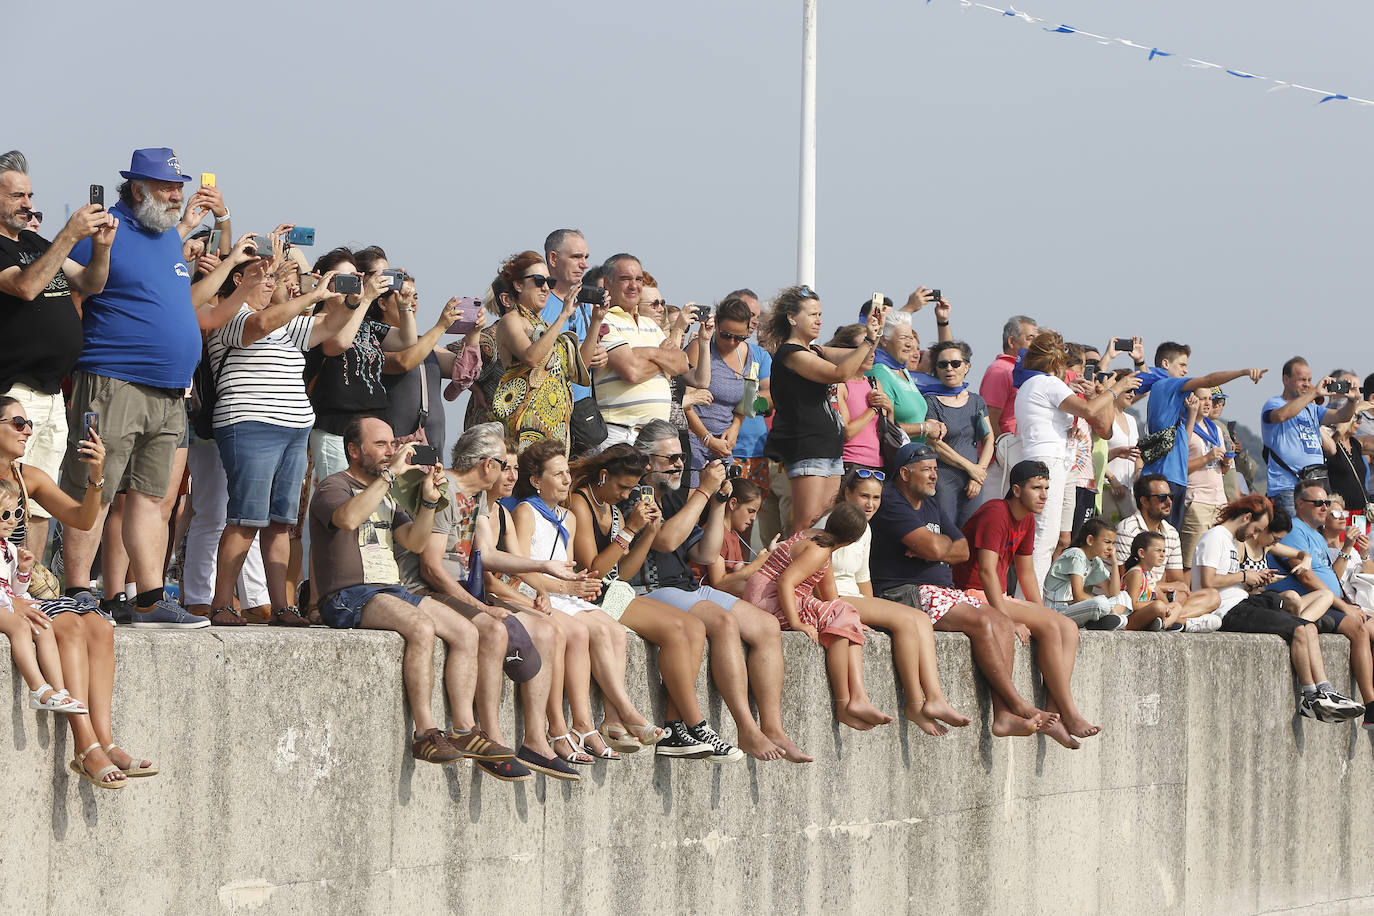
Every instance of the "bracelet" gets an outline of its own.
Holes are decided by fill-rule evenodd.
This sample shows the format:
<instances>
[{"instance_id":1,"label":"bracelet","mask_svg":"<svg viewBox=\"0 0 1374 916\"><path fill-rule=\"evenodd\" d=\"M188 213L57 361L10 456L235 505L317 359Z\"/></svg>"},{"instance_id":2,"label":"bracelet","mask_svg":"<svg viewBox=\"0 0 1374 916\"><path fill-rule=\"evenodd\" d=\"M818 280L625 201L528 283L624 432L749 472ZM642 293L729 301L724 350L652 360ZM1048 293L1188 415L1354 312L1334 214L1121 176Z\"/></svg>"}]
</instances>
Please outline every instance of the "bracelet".
<instances>
[{"instance_id":1,"label":"bracelet","mask_svg":"<svg viewBox=\"0 0 1374 916\"><path fill-rule=\"evenodd\" d=\"M436 510L439 504L437 500L433 501L429 501L421 497L418 504L424 509L432 510Z\"/></svg>"},{"instance_id":2,"label":"bracelet","mask_svg":"<svg viewBox=\"0 0 1374 916\"><path fill-rule=\"evenodd\" d=\"M221 224L229 221L231 214L227 208L224 217L215 217L214 223Z\"/></svg>"},{"instance_id":3,"label":"bracelet","mask_svg":"<svg viewBox=\"0 0 1374 916\"><path fill-rule=\"evenodd\" d=\"M27 582L31 580L32 572L30 571L17 570L16 573L16 580L19 582Z\"/></svg>"},{"instance_id":4,"label":"bracelet","mask_svg":"<svg viewBox=\"0 0 1374 916\"><path fill-rule=\"evenodd\" d=\"M97 489L103 488L105 481L104 475L97 481L93 482L88 479L87 484L88 489L92 488Z\"/></svg>"},{"instance_id":5,"label":"bracelet","mask_svg":"<svg viewBox=\"0 0 1374 916\"><path fill-rule=\"evenodd\" d=\"M631 548L631 542L627 540L622 535L618 535L613 540L614 543L621 548L623 552L628 552Z\"/></svg>"},{"instance_id":6,"label":"bracelet","mask_svg":"<svg viewBox=\"0 0 1374 916\"><path fill-rule=\"evenodd\" d=\"M1141 369L1146 365L1144 360L1137 361L1133 360L1134 367L1137 369Z\"/></svg>"},{"instance_id":7,"label":"bracelet","mask_svg":"<svg viewBox=\"0 0 1374 916\"><path fill-rule=\"evenodd\" d=\"M941 321L937 320L937 327L948 327L951 323L948 321Z\"/></svg>"},{"instance_id":8,"label":"bracelet","mask_svg":"<svg viewBox=\"0 0 1374 916\"><path fill-rule=\"evenodd\" d=\"M389 485L394 483L396 479L395 473L388 467L382 468L379 476L383 479L386 480Z\"/></svg>"},{"instance_id":9,"label":"bracelet","mask_svg":"<svg viewBox=\"0 0 1374 916\"><path fill-rule=\"evenodd\" d=\"M693 493L699 493L705 497L709 501L711 497L711 494L707 493L699 487L693 489Z\"/></svg>"},{"instance_id":10,"label":"bracelet","mask_svg":"<svg viewBox=\"0 0 1374 916\"><path fill-rule=\"evenodd\" d=\"M629 539L632 540L638 537L641 531L631 531L627 528L622 528L620 534L624 535L628 535Z\"/></svg>"}]
</instances>

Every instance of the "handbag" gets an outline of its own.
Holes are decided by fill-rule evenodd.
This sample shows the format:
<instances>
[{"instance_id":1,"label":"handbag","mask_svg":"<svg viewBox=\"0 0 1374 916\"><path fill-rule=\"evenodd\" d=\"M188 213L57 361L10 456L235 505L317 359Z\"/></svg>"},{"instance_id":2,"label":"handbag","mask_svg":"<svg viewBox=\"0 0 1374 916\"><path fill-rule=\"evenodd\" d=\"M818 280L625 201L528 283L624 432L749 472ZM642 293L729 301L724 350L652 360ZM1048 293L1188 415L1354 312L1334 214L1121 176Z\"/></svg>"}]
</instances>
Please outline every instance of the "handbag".
<instances>
[{"instance_id":1,"label":"handbag","mask_svg":"<svg viewBox=\"0 0 1374 916\"><path fill-rule=\"evenodd\" d=\"M61 581L54 573L40 562L36 560L30 570L30 581L27 591L28 597L39 601L55 599L62 596ZM18 483L20 494L20 505L28 509L30 500L21 467L17 461L11 463L11 471Z\"/></svg>"},{"instance_id":2,"label":"handbag","mask_svg":"<svg viewBox=\"0 0 1374 916\"><path fill-rule=\"evenodd\" d=\"M1272 460L1291 475L1295 477L1295 487L1310 482L1320 483L1324 487L1329 489L1329 475L1325 464L1312 464L1295 471L1291 468L1276 454L1266 446L1263 450L1263 455L1266 461Z\"/></svg>"},{"instance_id":3,"label":"handbag","mask_svg":"<svg viewBox=\"0 0 1374 916\"><path fill-rule=\"evenodd\" d=\"M608 436L608 429L597 401L594 380L590 385L591 395L575 402L572 407L569 424L572 452L575 457L587 454L605 441Z\"/></svg>"},{"instance_id":4,"label":"handbag","mask_svg":"<svg viewBox=\"0 0 1374 916\"><path fill-rule=\"evenodd\" d=\"M1161 461L1173 451L1176 443L1177 423L1170 427L1150 433L1139 439L1138 444L1142 461L1144 466L1149 466Z\"/></svg>"},{"instance_id":5,"label":"handbag","mask_svg":"<svg viewBox=\"0 0 1374 916\"><path fill-rule=\"evenodd\" d=\"M191 407L189 415L193 430L196 436L203 441L213 441L213 417L218 399L218 384L228 358L233 348L227 345L224 353L212 373L209 368L209 353L207 344L203 344L203 352L193 376Z\"/></svg>"},{"instance_id":6,"label":"handbag","mask_svg":"<svg viewBox=\"0 0 1374 916\"><path fill-rule=\"evenodd\" d=\"M909 436L901 426L889 418L885 411L880 411L877 418L879 437L880 453L885 467L889 466L900 448L911 441Z\"/></svg>"},{"instance_id":7,"label":"handbag","mask_svg":"<svg viewBox=\"0 0 1374 916\"><path fill-rule=\"evenodd\" d=\"M750 368L749 373L744 379L744 386L742 396L733 409L734 414L746 419L757 416L758 411L756 402L759 394L760 384L758 377L759 364L754 355L753 346L751 342L749 351L750 361Z\"/></svg>"}]
</instances>

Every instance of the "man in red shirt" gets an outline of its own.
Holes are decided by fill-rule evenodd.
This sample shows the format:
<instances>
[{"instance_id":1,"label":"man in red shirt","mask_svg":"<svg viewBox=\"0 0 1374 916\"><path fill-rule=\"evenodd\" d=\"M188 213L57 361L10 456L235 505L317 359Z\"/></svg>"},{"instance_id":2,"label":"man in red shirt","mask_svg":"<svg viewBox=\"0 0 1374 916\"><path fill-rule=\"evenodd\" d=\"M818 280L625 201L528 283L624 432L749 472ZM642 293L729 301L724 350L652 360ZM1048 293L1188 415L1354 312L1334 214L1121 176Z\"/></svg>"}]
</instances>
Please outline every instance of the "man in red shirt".
<instances>
[{"instance_id":1,"label":"man in red shirt","mask_svg":"<svg viewBox=\"0 0 1374 916\"><path fill-rule=\"evenodd\" d=\"M1012 373L1019 351L1029 345L1038 333L1038 327L1034 319L1018 314L1007 321L1002 334L1003 350L985 372L978 392L987 404L990 422L997 434L1017 433L1014 411L1016 391L1012 384Z\"/></svg>"},{"instance_id":2,"label":"man in red shirt","mask_svg":"<svg viewBox=\"0 0 1374 916\"><path fill-rule=\"evenodd\" d=\"M1049 488L1049 470L1043 462L1025 459L1011 468L1009 491L1004 499L992 500L980 507L962 528L969 545L969 558L952 569L956 587L983 590L988 604L1013 620L1024 643L1026 631L1037 640L1038 658L1048 697L1045 709L1060 713L1060 721L1043 732L1071 750L1081 746L1077 739L1096 735L1101 728L1088 722L1077 709L1069 688L1080 634L1074 621L1041 605L1041 594L1032 563L1036 514L1044 508ZM1007 573L1013 562L1027 600L1014 599L1007 594Z\"/></svg>"}]
</instances>

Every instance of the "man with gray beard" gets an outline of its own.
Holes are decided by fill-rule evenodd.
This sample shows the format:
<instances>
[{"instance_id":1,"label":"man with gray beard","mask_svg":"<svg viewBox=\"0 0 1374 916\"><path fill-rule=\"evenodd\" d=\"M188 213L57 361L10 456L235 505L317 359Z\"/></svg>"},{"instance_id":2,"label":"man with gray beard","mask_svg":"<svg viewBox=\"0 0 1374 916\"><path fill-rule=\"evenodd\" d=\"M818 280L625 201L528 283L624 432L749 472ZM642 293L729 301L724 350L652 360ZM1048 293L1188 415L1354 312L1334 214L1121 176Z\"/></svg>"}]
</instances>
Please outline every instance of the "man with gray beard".
<instances>
[{"instance_id":1,"label":"man with gray beard","mask_svg":"<svg viewBox=\"0 0 1374 916\"><path fill-rule=\"evenodd\" d=\"M64 531L63 554L68 596L84 610L97 610L90 588L90 573L111 499L121 487L126 493L123 528L131 576L138 586L132 626L187 629L208 626L210 620L191 615L162 593L166 529L158 505L168 489L175 453L185 437L186 419L183 398L201 354L201 335L190 292L190 269L185 262L177 226L181 216L183 174L175 152L168 148L135 149L115 206L110 211L121 223L109 254L109 273L102 292L85 300L83 311L83 351L75 367L69 417L68 450L61 483L65 492L79 500L88 487L103 488L101 520L89 531ZM99 433L108 444L103 479L89 482L76 445L86 434L84 418L88 411L99 415ZM89 239L72 248L71 259L84 266L92 260L93 250Z\"/></svg>"}]
</instances>

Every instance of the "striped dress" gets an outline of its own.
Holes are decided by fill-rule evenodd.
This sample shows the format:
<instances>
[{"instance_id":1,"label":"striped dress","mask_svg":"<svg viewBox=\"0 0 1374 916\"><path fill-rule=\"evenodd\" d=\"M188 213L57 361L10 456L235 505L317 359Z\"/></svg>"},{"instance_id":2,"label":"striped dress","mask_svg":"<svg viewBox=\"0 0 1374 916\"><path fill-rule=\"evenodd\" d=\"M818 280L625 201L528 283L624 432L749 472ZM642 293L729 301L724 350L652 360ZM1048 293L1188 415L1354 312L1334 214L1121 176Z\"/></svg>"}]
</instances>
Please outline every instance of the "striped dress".
<instances>
[{"instance_id":1,"label":"striped dress","mask_svg":"<svg viewBox=\"0 0 1374 916\"><path fill-rule=\"evenodd\" d=\"M852 604L840 599L825 601L813 596L814 589L824 578L831 564L828 559L826 564L798 585L795 598L798 615L801 621L817 628L822 645L827 646L836 639L843 639L860 646L866 641L858 610ZM790 629L778 601L777 580L784 570L792 564L791 552L793 545L799 540L810 535L811 531L800 531L777 547L759 570L750 577L743 596L747 601L777 617L785 629Z\"/></svg>"}]
</instances>

